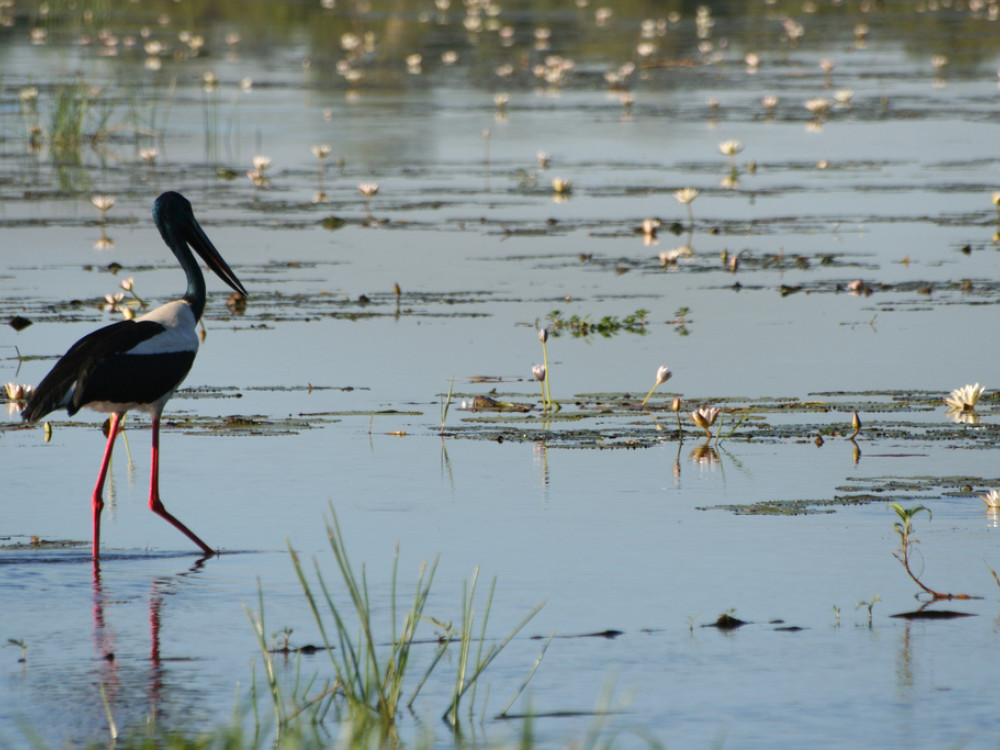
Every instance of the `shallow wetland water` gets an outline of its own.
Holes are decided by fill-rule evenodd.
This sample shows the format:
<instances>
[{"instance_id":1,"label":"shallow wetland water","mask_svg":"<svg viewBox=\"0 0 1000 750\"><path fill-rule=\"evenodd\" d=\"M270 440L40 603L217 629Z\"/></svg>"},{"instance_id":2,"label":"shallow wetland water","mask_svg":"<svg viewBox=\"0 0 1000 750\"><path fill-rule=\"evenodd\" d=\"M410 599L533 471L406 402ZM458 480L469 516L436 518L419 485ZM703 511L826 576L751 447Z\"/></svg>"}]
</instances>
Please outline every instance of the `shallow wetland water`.
<instances>
[{"instance_id":1,"label":"shallow wetland water","mask_svg":"<svg viewBox=\"0 0 1000 750\"><path fill-rule=\"evenodd\" d=\"M3 511L0 521L0 639L26 643L0 649L0 745L19 746L31 731L49 746L109 740L108 713L124 733L148 724L205 732L241 716L250 725L253 679L263 715L271 708L248 615L263 598L268 635L291 628L291 648L321 643L286 548L290 544L342 594L323 524L334 509L356 566L364 565L377 621L388 629L393 554L398 543L400 589L408 591L422 561L441 557L426 613L442 622L460 619L464 579L498 580L486 635L499 640L540 603L546 604L483 675L463 737L492 745L519 737L522 720L496 718L555 634L510 716L536 713L534 741L549 748L581 740L597 718L616 745L689 747L996 747L1000 739L995 693L1000 633L1000 520L979 497L1000 485L995 330L1000 299L997 124L1000 23L996 2L610 3L449 3L234 4L210 15L196 3L21 4L0 10L0 318L30 320L0 335L0 381L37 385L57 357L84 333L121 317L103 301L131 276L137 296L155 305L180 294L183 276L157 235L149 208L160 191L180 190L251 295L244 310L227 307L228 291L211 276L200 357L165 413L161 485L166 505L223 554L201 563L184 538L146 510L150 423L133 415L113 460L98 581L88 558L89 498L101 455L103 414L50 415L51 439L8 409L0 428ZM457 664L447 655L400 726L405 740L455 744L442 715ZM931 509L914 517L913 570L935 590L982 597L927 603L897 560L894 503ZM279 681L331 677L325 654L277 659ZM559 411L546 412L530 367L543 359L536 327L547 326L550 388ZM987 388L972 413L950 415L942 397L976 381ZM711 443L686 415L702 405L721 408ZM414 662L428 664L439 627L426 621ZM258 185L247 175L257 154L271 158ZM102 225L91 196L116 198ZM660 364L673 372L642 407ZM733 630L710 627L726 612L747 623ZM905 619L917 609L971 617ZM701 191L687 208L673 194L685 187ZM367 206L359 182L380 186ZM670 405L680 397L683 440ZM322 166L310 148L329 144Z\"/></svg>"}]
</instances>

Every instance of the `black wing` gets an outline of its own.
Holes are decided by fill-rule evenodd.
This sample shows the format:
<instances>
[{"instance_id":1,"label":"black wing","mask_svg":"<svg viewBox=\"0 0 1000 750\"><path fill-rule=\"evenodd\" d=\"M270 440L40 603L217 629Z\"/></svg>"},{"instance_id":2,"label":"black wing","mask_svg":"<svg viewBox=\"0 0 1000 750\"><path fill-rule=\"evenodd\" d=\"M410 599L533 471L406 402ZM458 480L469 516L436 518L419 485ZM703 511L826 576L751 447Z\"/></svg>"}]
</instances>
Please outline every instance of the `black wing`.
<instances>
[{"instance_id":1,"label":"black wing","mask_svg":"<svg viewBox=\"0 0 1000 750\"><path fill-rule=\"evenodd\" d=\"M88 388L88 382L95 373L104 370L110 362L137 345L165 330L161 324L153 321L137 321L131 320L118 322L94 331L76 342L56 364L31 395L22 413L22 418L29 422L35 422L56 409L66 407L69 414L73 415L89 401L109 400L105 394L96 393L94 387Z\"/></svg>"}]
</instances>

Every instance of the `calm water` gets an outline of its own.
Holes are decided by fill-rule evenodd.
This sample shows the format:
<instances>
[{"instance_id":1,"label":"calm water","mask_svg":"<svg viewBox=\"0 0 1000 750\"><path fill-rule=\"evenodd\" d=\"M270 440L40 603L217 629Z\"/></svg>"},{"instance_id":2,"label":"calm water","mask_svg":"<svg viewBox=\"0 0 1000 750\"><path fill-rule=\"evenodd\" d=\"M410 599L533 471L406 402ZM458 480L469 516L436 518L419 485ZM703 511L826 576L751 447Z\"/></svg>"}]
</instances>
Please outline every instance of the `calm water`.
<instances>
[{"instance_id":1,"label":"calm water","mask_svg":"<svg viewBox=\"0 0 1000 750\"><path fill-rule=\"evenodd\" d=\"M19 746L29 725L50 745L108 738L102 685L118 726L215 727L247 707L256 646L246 612L262 589L269 633L292 627L293 646L320 641L288 558L288 543L336 579L322 524L332 505L385 619L393 551L399 542L401 580L414 581L420 562L442 556L428 612L443 621L459 619L462 581L476 568L498 581L489 634L501 638L541 601L545 607L487 672L474 731L492 741L511 737L519 725L492 719L529 673L546 637L621 630L618 639L556 638L514 712L590 712L614 684L612 730L639 730L672 747L841 746L996 747L1000 737L994 697L1000 594L987 568L1000 565L996 523L975 494L1000 485L993 435L1000 415L989 395L978 410L983 422L944 440L945 406L904 413L862 408L861 461L842 437L744 440L739 429L711 462L696 460L693 425L679 446L667 411L661 441L640 450L575 448L574 422L552 422L550 440L486 440L462 402L492 390L538 407L530 366L543 357L533 327L552 311L596 319L649 310L646 333L549 339L552 394L571 415L612 393L642 399L661 363L674 372L652 401L661 411L674 393L691 406L763 399L831 400L838 408L827 414L760 412L766 424L847 424L863 392L907 389L939 394L978 380L992 393L997 213L997 25L991 7L898 3L886 11L755 3L741 13L712 4L708 34L698 39L695 6L622 3L602 26L594 4L563 2L480 13L422 4L234 9L212 20L174 6L112 6L102 18L33 7L4 30L0 100L0 311L35 321L0 336L0 380L35 384L74 340L118 316L100 305L127 275L154 305L181 292L181 276L153 228L148 209L159 191L179 189L252 295L245 314L230 315L223 284L210 278L205 341L193 372L167 409L161 483L165 505L224 555L199 566L185 539L146 510L149 422L129 419L130 459L120 441L111 476L99 585L85 550L0 550L0 638L26 641L27 661L13 645L0 650L0 744ZM0 427L4 538L88 540L89 496L101 453L100 416L83 412L71 421L54 414L51 442L9 413ZM891 497L933 509L915 519L925 581L939 589L985 596L943 606L977 615L943 622L891 619L916 607L915 588L893 557L895 516L883 502L805 516L739 516L714 506L774 500L818 500L920 478ZM78 81L95 90L83 131L100 139L60 151L50 143L59 89ZM445 671L429 682L405 731L450 737L439 722L450 686ZM591 718L540 718L538 740L554 747L582 738ZM617 411L585 424L651 441L649 417ZM574 60L561 81L546 84L531 71L553 53ZM692 233L668 231L688 218L672 191L698 187ZM115 196L104 230L114 247L95 249L102 232L91 194ZM255 154L270 156L269 185L256 187L246 175ZM751 624L729 634L705 626L728 610ZM352 58L340 38L368 31L375 47ZM453 377L457 395L440 438L440 402ZM631 60L638 66L613 90L604 75ZM657 254L687 244L695 253L663 267ZM802 104L818 96L832 100L828 114L815 119ZM720 142L739 140L735 184ZM358 182L378 182L369 223ZM552 178L572 180L570 199L554 201ZM640 225L660 218L657 244L644 244ZM303 674L329 672L322 655L303 659ZM926 439L888 429L901 420L920 424ZM254 418L257 429L224 429L230 416ZM344 59L364 77L353 85L335 68ZM197 54L177 36L184 30L205 36ZM321 178L311 145L331 145ZM855 605L878 594L872 625ZM855 278L875 289L869 297L846 293ZM790 18L806 31L797 45L786 37ZM154 71L143 45L164 43ZM689 308L686 337L670 321ZM406 55L422 54L420 72L407 72ZM319 223L331 215L347 222L334 232ZM719 257L741 257L734 274ZM510 96L501 117L493 95ZM159 150L147 165L139 148ZM780 98L770 115L760 100Z\"/></svg>"}]
</instances>

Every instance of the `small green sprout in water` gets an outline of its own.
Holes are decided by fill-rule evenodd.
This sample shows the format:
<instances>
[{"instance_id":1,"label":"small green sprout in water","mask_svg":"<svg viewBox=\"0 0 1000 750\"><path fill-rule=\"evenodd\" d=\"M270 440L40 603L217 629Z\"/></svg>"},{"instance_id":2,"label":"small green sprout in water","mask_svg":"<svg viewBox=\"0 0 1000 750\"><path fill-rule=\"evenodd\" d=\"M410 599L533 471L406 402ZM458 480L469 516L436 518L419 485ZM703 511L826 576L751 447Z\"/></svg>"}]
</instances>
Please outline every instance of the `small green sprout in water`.
<instances>
[{"instance_id":1,"label":"small green sprout in water","mask_svg":"<svg viewBox=\"0 0 1000 750\"><path fill-rule=\"evenodd\" d=\"M872 625L872 611L875 604L880 600L880 594L875 594L870 601L861 601L856 606L856 611L864 607L867 609L868 625L870 628ZM839 625L839 610L837 610L838 622Z\"/></svg>"},{"instance_id":2,"label":"small green sprout in water","mask_svg":"<svg viewBox=\"0 0 1000 750\"><path fill-rule=\"evenodd\" d=\"M667 325L673 325L677 333L682 336L690 335L687 327L688 321L688 317L691 311L689 307L683 306L675 311L673 319L667 321Z\"/></svg>"},{"instance_id":3,"label":"small green sprout in water","mask_svg":"<svg viewBox=\"0 0 1000 750\"><path fill-rule=\"evenodd\" d=\"M271 636L271 651L286 652L290 651L290 637L293 632L293 628L286 626L280 630L274 632ZM279 637L281 640L281 645L278 644Z\"/></svg>"},{"instance_id":4,"label":"small green sprout in water","mask_svg":"<svg viewBox=\"0 0 1000 750\"><path fill-rule=\"evenodd\" d=\"M836 605L832 605L832 609L835 615L836 620L835 621L835 626L838 627L840 626L841 612L840 608Z\"/></svg>"},{"instance_id":5,"label":"small green sprout in water","mask_svg":"<svg viewBox=\"0 0 1000 750\"><path fill-rule=\"evenodd\" d=\"M690 413L690 419L699 427L705 430L707 436L710 440L712 436L710 428L713 426L721 410L716 407L701 407Z\"/></svg>"},{"instance_id":6,"label":"small green sprout in water","mask_svg":"<svg viewBox=\"0 0 1000 750\"><path fill-rule=\"evenodd\" d=\"M662 384L668 381L671 376L671 372L666 365L661 365L657 370L655 383L642 402L641 407L644 407L657 388Z\"/></svg>"},{"instance_id":7,"label":"small green sprout in water","mask_svg":"<svg viewBox=\"0 0 1000 750\"><path fill-rule=\"evenodd\" d=\"M21 655L17 662L24 663L26 660L26 654L28 647L27 642L21 639L8 638L6 645L10 645L15 646L21 649Z\"/></svg>"},{"instance_id":8,"label":"small green sprout in water","mask_svg":"<svg viewBox=\"0 0 1000 750\"><path fill-rule=\"evenodd\" d=\"M449 389L444 400L442 401L441 412L441 427L440 434L443 435L445 428L445 424L453 397L454 384L455 380L453 376L450 382Z\"/></svg>"}]
</instances>

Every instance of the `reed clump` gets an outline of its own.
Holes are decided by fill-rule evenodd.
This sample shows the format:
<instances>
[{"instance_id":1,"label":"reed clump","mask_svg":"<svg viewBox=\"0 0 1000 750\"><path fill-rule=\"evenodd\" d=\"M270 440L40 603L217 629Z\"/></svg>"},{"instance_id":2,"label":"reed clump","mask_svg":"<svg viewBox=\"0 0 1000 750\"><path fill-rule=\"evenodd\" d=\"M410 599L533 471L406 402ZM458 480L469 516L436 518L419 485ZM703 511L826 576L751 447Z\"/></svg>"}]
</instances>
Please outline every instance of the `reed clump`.
<instances>
[{"instance_id":1,"label":"reed clump","mask_svg":"<svg viewBox=\"0 0 1000 750\"><path fill-rule=\"evenodd\" d=\"M462 699L468 699L467 715L471 723L475 714L475 689L485 670L544 605L536 606L504 637L489 644L487 628L496 582L494 578L480 614L475 609L478 568L463 586L461 613L458 628L425 613L438 561L421 564L409 600L403 605L398 588L398 546L393 561L390 585L388 633L375 622L376 603L372 600L363 566L359 575L347 555L343 534L334 513L326 526L327 536L336 563L337 585L329 584L317 560L311 578L297 553L290 548L291 559L330 662L332 675L321 683L316 676L302 688L297 679L289 691L279 683L274 662L275 651L268 646L262 596L257 614L248 613L260 646L278 739L307 716L309 723L321 724L331 714L343 730L352 732L352 746L398 741L401 709L413 710L416 699L451 648L458 649L457 657L447 660L455 669L450 696L441 718L455 732L460 731ZM437 634L417 640L421 623L432 623ZM433 654L414 660L414 648L433 649ZM427 665L415 673L414 661ZM379 601L379 611L384 611L384 602Z\"/></svg>"}]
</instances>

